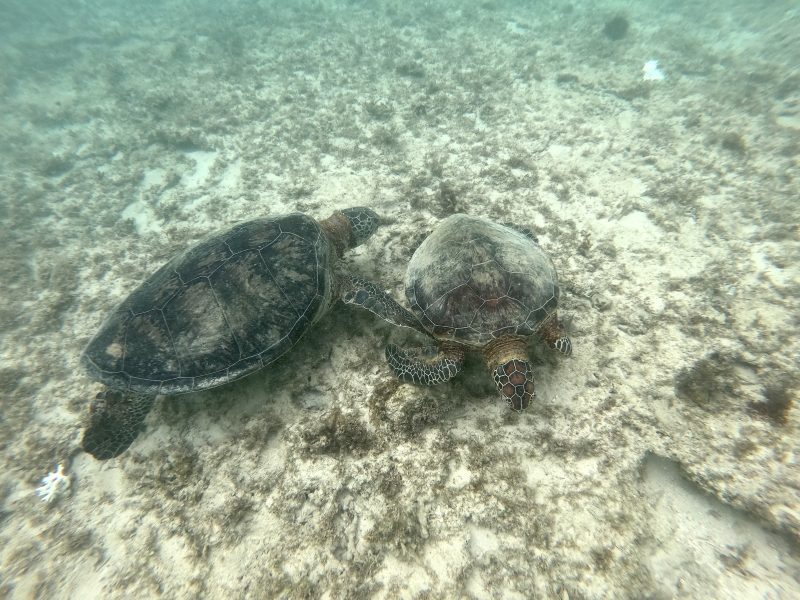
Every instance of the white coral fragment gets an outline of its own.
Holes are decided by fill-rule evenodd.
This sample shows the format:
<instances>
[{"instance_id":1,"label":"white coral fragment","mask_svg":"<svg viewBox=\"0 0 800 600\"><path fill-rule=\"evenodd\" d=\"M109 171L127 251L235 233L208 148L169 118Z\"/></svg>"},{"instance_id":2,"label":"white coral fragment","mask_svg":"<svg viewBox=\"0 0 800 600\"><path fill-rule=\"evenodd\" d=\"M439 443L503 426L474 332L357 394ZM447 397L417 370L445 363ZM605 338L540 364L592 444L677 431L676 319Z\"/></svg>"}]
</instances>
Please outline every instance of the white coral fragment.
<instances>
[{"instance_id":1,"label":"white coral fragment","mask_svg":"<svg viewBox=\"0 0 800 600\"><path fill-rule=\"evenodd\" d=\"M657 60L649 60L644 65L642 69L643 77L643 81L660 81L665 79L665 73L660 68Z\"/></svg>"},{"instance_id":2,"label":"white coral fragment","mask_svg":"<svg viewBox=\"0 0 800 600\"><path fill-rule=\"evenodd\" d=\"M62 464L58 464L56 471L50 473L42 479L41 485L36 489L36 493L39 498L46 503L50 503L68 490L70 486L70 477L64 473L64 469Z\"/></svg>"}]
</instances>

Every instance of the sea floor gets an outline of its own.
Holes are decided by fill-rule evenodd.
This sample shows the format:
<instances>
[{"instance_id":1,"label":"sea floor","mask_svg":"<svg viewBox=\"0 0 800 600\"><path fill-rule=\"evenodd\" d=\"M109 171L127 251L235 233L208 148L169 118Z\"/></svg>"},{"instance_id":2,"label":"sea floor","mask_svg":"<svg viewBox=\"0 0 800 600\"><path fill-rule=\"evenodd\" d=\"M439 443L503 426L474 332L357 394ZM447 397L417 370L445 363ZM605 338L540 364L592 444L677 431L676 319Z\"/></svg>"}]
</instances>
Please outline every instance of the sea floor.
<instances>
[{"instance_id":1,"label":"sea floor","mask_svg":"<svg viewBox=\"0 0 800 600\"><path fill-rule=\"evenodd\" d=\"M699 598L800 598L800 228L800 13L795 2L655 3L467 2L309 2L11 3L0 27L0 277L0 596L11 598ZM136 443L121 457L102 463L78 450L90 400L101 389L80 367L79 354L109 311L167 259L215 230L247 219L299 210L319 218L354 204L371 206L386 221L373 238L344 258L347 270L375 279L401 301L405 266L418 244L445 216L462 211L531 228L559 268L563 312L575 350L566 360L531 342L537 389L536 403L520 415L503 406L478 355L453 383L425 389L396 382L382 358L385 343L425 344L421 337L338 305L286 356L266 370L222 388L158 401ZM47 504L36 495L37 485L61 463L71 485ZM603 27L618 15L631 26L616 40ZM655 59L664 79L644 79L642 68Z\"/></svg>"}]
</instances>

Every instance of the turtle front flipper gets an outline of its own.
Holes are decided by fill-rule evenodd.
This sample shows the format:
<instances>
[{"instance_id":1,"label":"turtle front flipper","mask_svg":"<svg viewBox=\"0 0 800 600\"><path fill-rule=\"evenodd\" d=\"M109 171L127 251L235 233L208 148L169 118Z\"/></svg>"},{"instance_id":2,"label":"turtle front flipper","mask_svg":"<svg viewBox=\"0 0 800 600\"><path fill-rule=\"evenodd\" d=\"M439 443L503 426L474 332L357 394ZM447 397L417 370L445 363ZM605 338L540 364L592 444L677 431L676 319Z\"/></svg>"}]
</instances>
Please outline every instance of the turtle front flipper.
<instances>
[{"instance_id":1,"label":"turtle front flipper","mask_svg":"<svg viewBox=\"0 0 800 600\"><path fill-rule=\"evenodd\" d=\"M557 315L553 315L540 331L541 336L550 348L568 356L572 355L572 346L571 341L566 332L566 330Z\"/></svg>"},{"instance_id":2,"label":"turtle front flipper","mask_svg":"<svg viewBox=\"0 0 800 600\"><path fill-rule=\"evenodd\" d=\"M130 446L143 428L144 421L154 402L156 396L121 392L112 390L107 390L98 394L90 407L90 423L84 432L81 444L84 450L99 460L106 460L118 456Z\"/></svg>"},{"instance_id":3,"label":"turtle front flipper","mask_svg":"<svg viewBox=\"0 0 800 600\"><path fill-rule=\"evenodd\" d=\"M417 384L432 385L447 382L458 374L463 366L464 352L461 346L441 344L437 354L431 358L423 357L421 352L413 353L418 355L412 357L412 351L405 350L393 345L387 345L385 352L387 362L397 377L403 381Z\"/></svg>"},{"instance_id":4,"label":"turtle front flipper","mask_svg":"<svg viewBox=\"0 0 800 600\"><path fill-rule=\"evenodd\" d=\"M389 295L371 282L361 277L345 274L340 277L340 298L344 303L361 307L371 312L386 321L395 325L412 328L427 336L431 336L419 322L413 314L398 303Z\"/></svg>"}]
</instances>

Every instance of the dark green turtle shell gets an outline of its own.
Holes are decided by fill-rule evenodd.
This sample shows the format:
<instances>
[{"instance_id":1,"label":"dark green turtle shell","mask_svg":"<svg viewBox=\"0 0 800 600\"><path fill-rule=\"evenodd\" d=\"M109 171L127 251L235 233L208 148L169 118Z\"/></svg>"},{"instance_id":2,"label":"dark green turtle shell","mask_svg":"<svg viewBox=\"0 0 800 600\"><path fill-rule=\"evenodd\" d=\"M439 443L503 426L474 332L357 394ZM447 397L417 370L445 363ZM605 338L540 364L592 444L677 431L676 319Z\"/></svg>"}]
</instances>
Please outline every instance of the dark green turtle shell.
<instances>
[{"instance_id":1,"label":"dark green turtle shell","mask_svg":"<svg viewBox=\"0 0 800 600\"><path fill-rule=\"evenodd\" d=\"M92 376L114 389L150 394L175 394L211 388L244 376L274 361L292 347L306 331L331 305L333 284L333 247L316 220L299 213L274 218L255 219L214 235L171 260L142 284L113 311L84 351L82 360Z\"/></svg>"},{"instance_id":2,"label":"dark green turtle shell","mask_svg":"<svg viewBox=\"0 0 800 600\"><path fill-rule=\"evenodd\" d=\"M420 246L413 255L406 273L406 295L414 313L429 332L439 339L453 340L467 345L479 347L502 335L531 336L556 312L559 294L556 270L551 260L534 239L522 232L480 217L457 214L446 218Z\"/></svg>"}]
</instances>

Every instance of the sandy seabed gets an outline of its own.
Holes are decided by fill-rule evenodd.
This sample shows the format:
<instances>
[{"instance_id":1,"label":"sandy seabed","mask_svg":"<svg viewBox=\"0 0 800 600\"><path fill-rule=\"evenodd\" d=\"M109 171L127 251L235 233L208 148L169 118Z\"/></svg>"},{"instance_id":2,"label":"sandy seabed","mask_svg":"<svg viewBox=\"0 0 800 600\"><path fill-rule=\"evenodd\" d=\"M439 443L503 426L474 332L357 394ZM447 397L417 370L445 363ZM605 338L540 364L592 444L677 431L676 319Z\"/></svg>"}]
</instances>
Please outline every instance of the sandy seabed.
<instances>
[{"instance_id":1,"label":"sandy seabed","mask_svg":"<svg viewBox=\"0 0 800 600\"><path fill-rule=\"evenodd\" d=\"M800 14L794 2L672 3L668 13L651 3L475 2L302 2L284 3L160 3L123 8L104 3L11 3L0 26L0 190L2 302L0 309L0 596L12 598L800 598L800 352L800 231ZM445 216L463 211L532 228L559 268L574 357L563 360L532 342L538 399L523 415L506 409L478 356L453 383L426 389L396 382L382 359L386 342L421 344L420 338L343 306L337 307L279 362L248 378L215 390L158 401L139 440L122 457L103 463L77 451L89 401L100 388L79 367L80 352L109 311L164 261L212 231L250 218L299 210L320 218L351 205L370 205L387 222L367 244L346 255L346 269L379 281L400 300L405 265L418 244ZM71 489L47 505L34 490L59 462L66 467ZM604 24L620 14L631 24L618 41L604 34ZM666 78L645 82L641 66L656 59Z\"/></svg>"}]
</instances>

